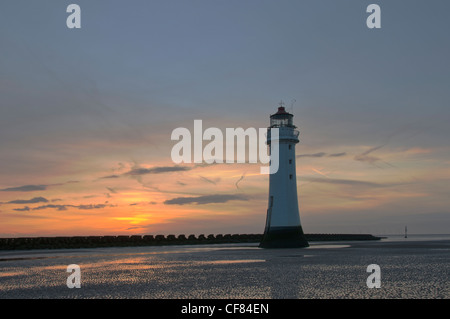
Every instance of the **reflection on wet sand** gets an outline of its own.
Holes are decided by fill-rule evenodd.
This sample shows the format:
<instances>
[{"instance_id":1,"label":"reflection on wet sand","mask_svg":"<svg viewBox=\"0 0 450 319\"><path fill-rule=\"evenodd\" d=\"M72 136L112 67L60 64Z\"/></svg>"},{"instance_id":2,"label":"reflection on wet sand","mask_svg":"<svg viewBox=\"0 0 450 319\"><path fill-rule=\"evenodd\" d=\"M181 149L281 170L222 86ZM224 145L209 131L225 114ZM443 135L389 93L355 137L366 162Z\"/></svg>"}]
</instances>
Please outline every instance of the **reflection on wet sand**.
<instances>
[{"instance_id":1,"label":"reflection on wet sand","mask_svg":"<svg viewBox=\"0 0 450 319\"><path fill-rule=\"evenodd\" d=\"M449 298L448 273L450 241L440 241L368 243L323 243L300 249L260 249L254 245L220 245L197 247L142 247L52 251L9 253L0 252L0 298L237 298ZM374 263L380 265L382 273L382 289L368 289L366 285L367 274L366 266ZM78 264L81 269L81 289L68 289L66 285L67 276L66 267L70 264Z\"/></svg>"}]
</instances>

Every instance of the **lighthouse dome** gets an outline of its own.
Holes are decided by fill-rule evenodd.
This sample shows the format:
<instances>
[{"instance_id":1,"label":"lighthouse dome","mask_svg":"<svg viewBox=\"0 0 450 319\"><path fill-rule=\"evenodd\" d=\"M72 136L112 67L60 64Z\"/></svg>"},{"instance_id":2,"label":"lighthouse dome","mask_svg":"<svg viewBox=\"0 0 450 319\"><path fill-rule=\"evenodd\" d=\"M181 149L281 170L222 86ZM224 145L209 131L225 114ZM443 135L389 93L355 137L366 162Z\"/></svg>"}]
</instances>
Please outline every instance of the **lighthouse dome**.
<instances>
[{"instance_id":1,"label":"lighthouse dome","mask_svg":"<svg viewBox=\"0 0 450 319\"><path fill-rule=\"evenodd\" d=\"M278 111L270 116L270 127L281 127L283 126L292 127L296 128L293 124L293 114L286 112L285 107L281 106L279 108L278 106Z\"/></svg>"}]
</instances>

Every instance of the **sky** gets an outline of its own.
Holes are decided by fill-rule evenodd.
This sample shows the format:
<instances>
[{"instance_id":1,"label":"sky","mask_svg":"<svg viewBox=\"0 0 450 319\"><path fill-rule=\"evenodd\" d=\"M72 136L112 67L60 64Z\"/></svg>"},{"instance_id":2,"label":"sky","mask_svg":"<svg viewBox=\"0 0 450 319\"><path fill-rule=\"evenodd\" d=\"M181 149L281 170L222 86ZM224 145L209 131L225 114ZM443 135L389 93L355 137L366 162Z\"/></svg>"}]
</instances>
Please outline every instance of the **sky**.
<instances>
[{"instance_id":1,"label":"sky","mask_svg":"<svg viewBox=\"0 0 450 319\"><path fill-rule=\"evenodd\" d=\"M202 119L204 128L265 128L282 99L300 131L300 142L296 147L297 183L301 223L306 233L353 233L398 234L407 226L409 233L448 233L450 228L450 89L450 38L448 34L449 2L444 0L419 1L351 0L154 0L40 1L2 0L0 7L0 237L148 234L207 234L263 233L266 217L269 177L259 173L260 164L176 164L171 160L172 131L181 126L193 131L194 120ZM70 29L66 27L67 5L77 3L81 9L81 29ZM366 7L373 2L381 7L381 29L368 29Z\"/></svg>"}]
</instances>

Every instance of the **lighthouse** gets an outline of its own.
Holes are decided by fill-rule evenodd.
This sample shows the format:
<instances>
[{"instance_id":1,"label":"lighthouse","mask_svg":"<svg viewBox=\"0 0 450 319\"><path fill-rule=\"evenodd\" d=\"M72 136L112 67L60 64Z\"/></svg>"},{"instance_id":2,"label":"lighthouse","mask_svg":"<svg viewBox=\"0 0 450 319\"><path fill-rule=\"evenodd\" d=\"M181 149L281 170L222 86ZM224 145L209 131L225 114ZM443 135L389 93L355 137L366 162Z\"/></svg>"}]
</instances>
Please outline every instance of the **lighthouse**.
<instances>
[{"instance_id":1,"label":"lighthouse","mask_svg":"<svg viewBox=\"0 0 450 319\"><path fill-rule=\"evenodd\" d=\"M276 113L270 116L270 126L267 130L267 142L270 151L272 149L271 144L278 134L279 166L277 173L269 174L269 193L267 214L264 234L259 247L264 248L285 248L308 247L309 245L304 235L300 220L298 204L296 173L296 162L295 147L298 142L299 132L293 122L293 114L287 113L282 103ZM271 129L278 128L278 133L271 135Z\"/></svg>"}]
</instances>

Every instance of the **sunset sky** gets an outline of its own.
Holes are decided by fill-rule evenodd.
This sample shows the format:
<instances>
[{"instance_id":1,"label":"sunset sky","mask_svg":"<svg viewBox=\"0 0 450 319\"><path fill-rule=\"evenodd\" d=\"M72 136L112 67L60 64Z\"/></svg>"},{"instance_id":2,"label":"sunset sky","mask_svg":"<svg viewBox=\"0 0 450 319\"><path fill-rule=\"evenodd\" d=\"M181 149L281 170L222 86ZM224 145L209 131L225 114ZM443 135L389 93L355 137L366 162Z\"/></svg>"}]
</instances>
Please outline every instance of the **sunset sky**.
<instances>
[{"instance_id":1,"label":"sunset sky","mask_svg":"<svg viewBox=\"0 0 450 319\"><path fill-rule=\"evenodd\" d=\"M202 119L204 128L266 128L280 100L284 101L300 131L300 142L296 147L297 180L301 222L306 233L361 233L384 234L402 233L406 224L410 233L448 233L450 228L450 45L448 21L449 1L273 0L72 0L3 0L0 6L0 237L144 234L207 234L263 233L266 216L269 177L259 173L260 164L175 164L171 159L171 132L179 126L193 130L194 119ZM368 30L366 8L371 3L380 4L382 29ZM81 29L68 29L66 8L71 2L81 6Z\"/></svg>"}]
</instances>

